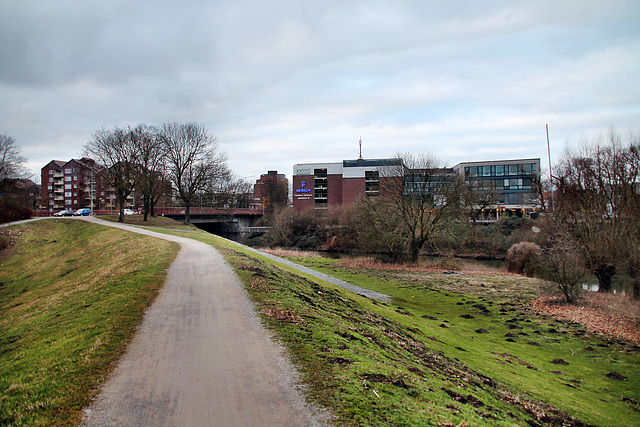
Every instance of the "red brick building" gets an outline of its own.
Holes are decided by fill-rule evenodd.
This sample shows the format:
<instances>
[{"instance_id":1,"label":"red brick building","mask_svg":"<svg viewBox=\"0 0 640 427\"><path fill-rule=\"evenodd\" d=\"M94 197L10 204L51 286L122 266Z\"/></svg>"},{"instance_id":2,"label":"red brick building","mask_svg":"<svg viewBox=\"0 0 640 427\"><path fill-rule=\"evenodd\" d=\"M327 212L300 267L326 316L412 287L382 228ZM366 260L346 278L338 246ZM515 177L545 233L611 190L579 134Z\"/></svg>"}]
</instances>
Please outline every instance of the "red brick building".
<instances>
[{"instance_id":1,"label":"red brick building","mask_svg":"<svg viewBox=\"0 0 640 427\"><path fill-rule=\"evenodd\" d=\"M256 180L254 187L254 197L259 205L266 210L273 207L280 206L286 206L288 202L288 180L284 174L280 174L276 171L268 171L268 174L262 174L259 180Z\"/></svg>"},{"instance_id":2,"label":"red brick building","mask_svg":"<svg viewBox=\"0 0 640 427\"><path fill-rule=\"evenodd\" d=\"M41 204L43 208L52 211L67 209L75 210L86 207L91 207L92 199L94 203L101 188L99 174L103 168L96 164L94 160L87 158L73 159L67 162L63 161L53 160L41 169L42 184L41 189Z\"/></svg>"},{"instance_id":3,"label":"red brick building","mask_svg":"<svg viewBox=\"0 0 640 427\"><path fill-rule=\"evenodd\" d=\"M359 159L357 160L347 160L337 163L310 163L294 165L293 182L293 208L299 211L310 209L325 209L331 206L337 206L349 204L356 201L361 196L374 196L380 193L380 182L393 176L395 170L402 166L400 159Z\"/></svg>"}]
</instances>

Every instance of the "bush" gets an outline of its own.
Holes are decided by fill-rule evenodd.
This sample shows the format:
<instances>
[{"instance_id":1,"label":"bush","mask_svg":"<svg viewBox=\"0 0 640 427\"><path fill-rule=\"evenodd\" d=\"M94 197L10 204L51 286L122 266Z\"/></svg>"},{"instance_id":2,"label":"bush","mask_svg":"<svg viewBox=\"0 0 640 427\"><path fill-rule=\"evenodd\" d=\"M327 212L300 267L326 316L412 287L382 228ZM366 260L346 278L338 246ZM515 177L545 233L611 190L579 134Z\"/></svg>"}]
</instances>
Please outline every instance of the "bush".
<instances>
[{"instance_id":1,"label":"bush","mask_svg":"<svg viewBox=\"0 0 640 427\"><path fill-rule=\"evenodd\" d=\"M0 205L0 223L6 223L16 221L23 220L31 218L32 214L32 210L26 207L8 203Z\"/></svg>"},{"instance_id":2,"label":"bush","mask_svg":"<svg viewBox=\"0 0 640 427\"><path fill-rule=\"evenodd\" d=\"M565 298L568 303L574 302L581 291L581 284L586 272L585 268L580 258L572 248L562 247L560 245L547 251L542 259L542 267L540 275L544 278L553 282Z\"/></svg>"},{"instance_id":3,"label":"bush","mask_svg":"<svg viewBox=\"0 0 640 427\"><path fill-rule=\"evenodd\" d=\"M507 267L508 271L529 276L533 276L538 271L541 252L541 248L535 243L525 241L514 244L510 247L507 253Z\"/></svg>"}]
</instances>

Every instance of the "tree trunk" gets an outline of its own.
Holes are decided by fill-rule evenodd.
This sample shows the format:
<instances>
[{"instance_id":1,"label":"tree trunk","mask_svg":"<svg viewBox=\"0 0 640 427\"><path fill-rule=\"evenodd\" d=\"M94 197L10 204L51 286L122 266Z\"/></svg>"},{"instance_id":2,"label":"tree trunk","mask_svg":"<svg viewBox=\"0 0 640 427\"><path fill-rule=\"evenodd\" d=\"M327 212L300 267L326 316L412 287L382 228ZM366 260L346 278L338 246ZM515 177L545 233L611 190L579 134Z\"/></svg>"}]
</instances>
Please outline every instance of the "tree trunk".
<instances>
[{"instance_id":1,"label":"tree trunk","mask_svg":"<svg viewBox=\"0 0 640 427\"><path fill-rule=\"evenodd\" d=\"M599 283L599 292L607 293L611 292L611 281L612 277L615 273L616 269L614 265L608 264L600 264L595 268L594 273L598 279Z\"/></svg>"},{"instance_id":2,"label":"tree trunk","mask_svg":"<svg viewBox=\"0 0 640 427\"><path fill-rule=\"evenodd\" d=\"M123 223L124 223L124 208L126 201L126 197L122 197L121 195L118 195L119 213L119 217L118 222Z\"/></svg>"},{"instance_id":3,"label":"tree trunk","mask_svg":"<svg viewBox=\"0 0 640 427\"><path fill-rule=\"evenodd\" d=\"M148 215L150 208L151 202L149 197L147 196L143 196L143 206L144 212L143 221L145 221L145 223L148 219Z\"/></svg>"},{"instance_id":4,"label":"tree trunk","mask_svg":"<svg viewBox=\"0 0 640 427\"><path fill-rule=\"evenodd\" d=\"M634 280L632 283L632 292L631 296L633 300L637 301L640 300L640 281Z\"/></svg>"},{"instance_id":5,"label":"tree trunk","mask_svg":"<svg viewBox=\"0 0 640 427\"><path fill-rule=\"evenodd\" d=\"M185 218L184 223L186 224L190 224L190 204L186 204L185 207Z\"/></svg>"}]
</instances>

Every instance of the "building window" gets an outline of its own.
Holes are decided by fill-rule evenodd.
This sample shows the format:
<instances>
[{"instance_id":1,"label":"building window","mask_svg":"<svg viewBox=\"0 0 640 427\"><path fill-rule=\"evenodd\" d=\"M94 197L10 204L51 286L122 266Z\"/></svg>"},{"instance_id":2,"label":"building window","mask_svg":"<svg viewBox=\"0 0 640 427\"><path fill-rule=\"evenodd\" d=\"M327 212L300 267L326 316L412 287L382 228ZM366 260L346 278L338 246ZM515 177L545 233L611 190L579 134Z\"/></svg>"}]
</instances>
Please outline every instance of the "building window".
<instances>
[{"instance_id":1,"label":"building window","mask_svg":"<svg viewBox=\"0 0 640 427\"><path fill-rule=\"evenodd\" d=\"M324 169L314 169L314 201L316 208L323 208L327 206L328 195L327 190L328 186L327 169L323 168Z\"/></svg>"},{"instance_id":2,"label":"building window","mask_svg":"<svg viewBox=\"0 0 640 427\"><path fill-rule=\"evenodd\" d=\"M66 197L71 197L72 193L70 192L65 192L64 195Z\"/></svg>"},{"instance_id":3,"label":"building window","mask_svg":"<svg viewBox=\"0 0 640 427\"><path fill-rule=\"evenodd\" d=\"M76 181L78 180L78 177L77 176L73 176L73 180Z\"/></svg>"},{"instance_id":4,"label":"building window","mask_svg":"<svg viewBox=\"0 0 640 427\"><path fill-rule=\"evenodd\" d=\"M65 200L65 205L70 205L72 204L72 200L68 199L70 200Z\"/></svg>"},{"instance_id":5,"label":"building window","mask_svg":"<svg viewBox=\"0 0 640 427\"><path fill-rule=\"evenodd\" d=\"M78 201L77 200L73 200L73 204L76 205L78 204Z\"/></svg>"},{"instance_id":6,"label":"building window","mask_svg":"<svg viewBox=\"0 0 640 427\"><path fill-rule=\"evenodd\" d=\"M65 176L64 180L66 181L64 182L70 182L71 180L71 176Z\"/></svg>"},{"instance_id":7,"label":"building window","mask_svg":"<svg viewBox=\"0 0 640 427\"><path fill-rule=\"evenodd\" d=\"M70 190L71 188L71 184L65 184L65 190Z\"/></svg>"},{"instance_id":8,"label":"building window","mask_svg":"<svg viewBox=\"0 0 640 427\"><path fill-rule=\"evenodd\" d=\"M365 171L365 194L368 196L375 196L379 194L379 171Z\"/></svg>"},{"instance_id":9,"label":"building window","mask_svg":"<svg viewBox=\"0 0 640 427\"><path fill-rule=\"evenodd\" d=\"M65 175L66 174L70 174L72 173L72 169L70 168L68 168L64 170Z\"/></svg>"},{"instance_id":10,"label":"building window","mask_svg":"<svg viewBox=\"0 0 640 427\"><path fill-rule=\"evenodd\" d=\"M54 174L54 170L49 170L49 175L53 175Z\"/></svg>"}]
</instances>

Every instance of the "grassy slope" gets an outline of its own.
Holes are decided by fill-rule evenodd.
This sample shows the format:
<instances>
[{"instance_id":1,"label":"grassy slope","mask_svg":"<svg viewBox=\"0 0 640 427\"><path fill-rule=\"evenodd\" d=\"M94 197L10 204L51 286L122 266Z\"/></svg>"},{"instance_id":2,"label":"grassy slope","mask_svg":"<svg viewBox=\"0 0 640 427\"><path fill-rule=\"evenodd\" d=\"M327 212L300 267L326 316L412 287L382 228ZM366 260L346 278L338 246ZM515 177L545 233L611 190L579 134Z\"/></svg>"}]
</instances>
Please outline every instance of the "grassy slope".
<instances>
[{"instance_id":1,"label":"grassy slope","mask_svg":"<svg viewBox=\"0 0 640 427\"><path fill-rule=\"evenodd\" d=\"M635 374L640 366L638 347L593 336L578 326L532 315L522 305L536 294L537 285L528 279L487 275L470 276L378 271L354 271L337 266L334 260L308 258L295 260L358 285L393 295L395 303L390 305L374 302L313 278L306 277L285 267L275 268L272 262L216 237L193 234L189 236L216 245L236 268L267 324L287 347L310 385L316 400L334 410L340 425L524 425L592 424L606 426L639 424L639 380ZM627 377L627 382L606 377L612 371ZM553 364L554 359L563 359L568 365Z\"/></svg>"},{"instance_id":2,"label":"grassy slope","mask_svg":"<svg viewBox=\"0 0 640 427\"><path fill-rule=\"evenodd\" d=\"M337 266L334 261L309 258L299 261L359 285L394 295L394 304L388 305L375 302L284 268L275 268L270 260L242 250L230 243L205 233L167 231L217 245L234 265L267 324L290 351L317 401L332 409L340 425L524 425L573 423L565 412L593 425L639 425L638 348L592 336L577 326L533 316L520 304L535 293L535 286L526 280L509 281L490 276L464 276L424 275L419 273L351 270ZM43 368L5 382L6 354L16 352L15 337L1 322L0 373L1 406L3 417L17 403L36 413L43 413L56 402L43 400L33 385L46 384L50 379L34 381L35 373L42 375ZM75 362L88 353L93 358L95 344L104 345L101 340L84 339L84 353L76 351ZM67 384L80 374L67 367L59 370ZM606 376L610 371L625 375L627 381L614 380ZM569 365L556 365L550 361L562 358ZM66 277L73 272L59 271L57 277ZM42 336L47 345L56 340ZM1 299L0 304L4 320L5 304ZM545 404L542 400L550 402L561 412ZM522 298L513 300L514 289ZM160 225L175 229L170 223ZM49 396L57 396L59 388ZM46 363L57 358L51 355Z\"/></svg>"},{"instance_id":3,"label":"grassy slope","mask_svg":"<svg viewBox=\"0 0 640 427\"><path fill-rule=\"evenodd\" d=\"M165 278L167 268L179 249L176 244L76 220L61 219L42 221L11 227L13 235L21 234L10 254L5 254L0 263L0 424L29 425L74 425L80 420L82 408L88 403L99 382L112 369L112 364L123 352L146 308L154 299Z\"/></svg>"},{"instance_id":4,"label":"grassy slope","mask_svg":"<svg viewBox=\"0 0 640 427\"><path fill-rule=\"evenodd\" d=\"M450 357L459 358L467 366L515 389L520 390L537 399L543 400L587 423L599 425L639 425L640 378L637 374L640 364L640 349L634 345L590 334L578 325L533 315L526 307L526 301L535 294L537 286L533 280L516 276L476 275L444 275L440 273L416 273L377 271L354 271L336 266L335 260L309 258L296 261L357 284L394 296L395 311L406 314L406 319L395 318L406 326L417 327L425 334L435 338L429 347ZM619 373L628 380L622 381L610 378L609 373Z\"/></svg>"}]
</instances>

